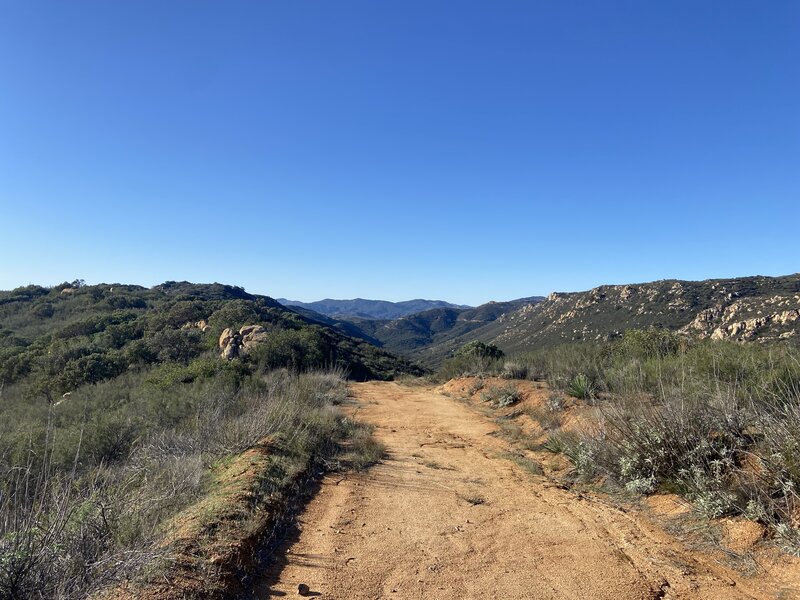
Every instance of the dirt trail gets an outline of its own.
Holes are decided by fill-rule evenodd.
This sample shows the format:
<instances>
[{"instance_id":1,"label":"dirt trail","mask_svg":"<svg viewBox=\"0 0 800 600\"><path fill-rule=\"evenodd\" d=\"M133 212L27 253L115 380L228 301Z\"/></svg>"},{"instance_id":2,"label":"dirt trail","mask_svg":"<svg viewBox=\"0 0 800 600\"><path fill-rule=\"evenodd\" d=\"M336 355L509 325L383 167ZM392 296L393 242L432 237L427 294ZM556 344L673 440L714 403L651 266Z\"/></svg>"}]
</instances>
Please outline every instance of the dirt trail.
<instances>
[{"instance_id":1,"label":"dirt trail","mask_svg":"<svg viewBox=\"0 0 800 600\"><path fill-rule=\"evenodd\" d=\"M282 560L265 576L258 598L297 596L298 583L306 583L317 597L335 599L495 598L634 599L679 598L797 598L791 590L770 589L769 582L746 578L691 552L641 516L562 489L542 477L533 476L502 456L507 444L493 435L498 426L468 407L437 392L434 388L372 382L353 385L358 405L356 418L376 425L376 437L388 447L389 458L366 473L328 476L300 520L298 536L286 542Z\"/></svg>"}]
</instances>

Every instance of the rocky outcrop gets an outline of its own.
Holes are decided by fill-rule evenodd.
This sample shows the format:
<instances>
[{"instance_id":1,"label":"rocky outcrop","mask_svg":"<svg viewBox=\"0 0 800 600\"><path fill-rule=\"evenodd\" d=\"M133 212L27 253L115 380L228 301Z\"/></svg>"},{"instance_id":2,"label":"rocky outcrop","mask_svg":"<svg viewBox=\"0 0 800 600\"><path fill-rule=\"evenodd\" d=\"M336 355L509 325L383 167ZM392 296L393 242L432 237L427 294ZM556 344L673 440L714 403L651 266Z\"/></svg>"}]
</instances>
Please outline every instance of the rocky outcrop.
<instances>
[{"instance_id":1,"label":"rocky outcrop","mask_svg":"<svg viewBox=\"0 0 800 600\"><path fill-rule=\"evenodd\" d=\"M221 358L228 360L232 360L251 351L256 346L267 338L269 334L263 326L259 325L247 325L242 327L237 331L227 328L221 333L218 344L221 351Z\"/></svg>"},{"instance_id":2,"label":"rocky outcrop","mask_svg":"<svg viewBox=\"0 0 800 600\"><path fill-rule=\"evenodd\" d=\"M790 324L800 319L800 310L791 310L764 316L748 319L741 321L735 322L729 325L722 325L714 329L710 337L713 339L725 339L729 338L740 339L752 339L761 333L769 326L776 328L782 326ZM781 340L794 335L794 330L780 332L777 337Z\"/></svg>"},{"instance_id":3,"label":"rocky outcrop","mask_svg":"<svg viewBox=\"0 0 800 600\"><path fill-rule=\"evenodd\" d=\"M775 278L758 276L746 278L700 281L683 281L669 280L623 285L605 285L583 292L554 292L540 303L505 313L501 318L477 330L474 337L495 343L508 352L513 352L583 340L600 341L616 337L628 329L654 327L670 329L693 337L762 342L799 338L800 328L800 275Z\"/></svg>"},{"instance_id":4,"label":"rocky outcrop","mask_svg":"<svg viewBox=\"0 0 800 600\"><path fill-rule=\"evenodd\" d=\"M185 323L181 328L183 330L199 329L203 332L207 332L211 329L206 320L203 319L196 322L192 322L190 321Z\"/></svg>"},{"instance_id":5,"label":"rocky outcrop","mask_svg":"<svg viewBox=\"0 0 800 600\"><path fill-rule=\"evenodd\" d=\"M681 331L696 335L701 338L709 338L717 340L731 339L741 341L756 340L763 341L792 338L800 322L800 295L778 295L735 299L736 295L728 294L723 302L702 311L687 325Z\"/></svg>"}]
</instances>

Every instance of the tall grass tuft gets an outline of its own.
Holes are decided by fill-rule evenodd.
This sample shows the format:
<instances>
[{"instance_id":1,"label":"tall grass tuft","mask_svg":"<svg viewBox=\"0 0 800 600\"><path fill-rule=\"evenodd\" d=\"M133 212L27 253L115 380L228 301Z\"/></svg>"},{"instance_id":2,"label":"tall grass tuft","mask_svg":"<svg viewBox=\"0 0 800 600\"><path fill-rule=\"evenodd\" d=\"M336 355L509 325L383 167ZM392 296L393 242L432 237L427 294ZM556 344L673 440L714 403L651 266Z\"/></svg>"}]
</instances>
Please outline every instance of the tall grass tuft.
<instances>
[{"instance_id":1,"label":"tall grass tuft","mask_svg":"<svg viewBox=\"0 0 800 600\"><path fill-rule=\"evenodd\" d=\"M54 406L41 436L31 435L23 450L9 443L0 445L0 598L60 599L84 597L122 578L141 574L167 556L157 543L163 522L203 494L213 465L266 439L272 440L286 473L299 470L310 461L329 462L342 448L349 449L351 463L361 467L381 459L382 449L371 441L368 430L344 417L336 406L347 400L347 389L341 372L295 374L281 369L235 386L212 383L173 383L151 387L138 399L127 399L128 407L113 420L93 418L88 404L83 426L76 433ZM96 392L114 395L124 392L111 381L99 389L87 390L94 401ZM100 434L97 423L114 423ZM162 410L150 412L150 406L163 406Z\"/></svg>"}]
</instances>

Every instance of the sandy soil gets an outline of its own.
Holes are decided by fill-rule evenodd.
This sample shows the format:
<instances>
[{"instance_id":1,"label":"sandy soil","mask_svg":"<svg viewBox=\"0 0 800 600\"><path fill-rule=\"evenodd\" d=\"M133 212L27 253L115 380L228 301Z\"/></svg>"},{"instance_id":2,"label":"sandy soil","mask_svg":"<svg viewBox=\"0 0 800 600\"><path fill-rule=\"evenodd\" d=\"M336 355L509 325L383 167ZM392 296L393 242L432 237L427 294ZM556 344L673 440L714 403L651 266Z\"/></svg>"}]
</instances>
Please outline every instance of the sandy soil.
<instances>
[{"instance_id":1,"label":"sandy soil","mask_svg":"<svg viewBox=\"0 0 800 600\"><path fill-rule=\"evenodd\" d=\"M258 598L298 596L298 584L307 584L315 597L335 599L497 598L632 599L681 598L799 598L798 588L784 578L744 576L718 563L711 555L693 553L641 512L614 507L604 500L569 491L540 476L531 475L503 456L510 448L497 435L497 425L468 406L429 387L370 382L352 386L357 399L356 418L376 425L375 436L388 447L387 459L364 474L329 475L301 518L296 532L285 543L273 568L262 577Z\"/></svg>"}]
</instances>

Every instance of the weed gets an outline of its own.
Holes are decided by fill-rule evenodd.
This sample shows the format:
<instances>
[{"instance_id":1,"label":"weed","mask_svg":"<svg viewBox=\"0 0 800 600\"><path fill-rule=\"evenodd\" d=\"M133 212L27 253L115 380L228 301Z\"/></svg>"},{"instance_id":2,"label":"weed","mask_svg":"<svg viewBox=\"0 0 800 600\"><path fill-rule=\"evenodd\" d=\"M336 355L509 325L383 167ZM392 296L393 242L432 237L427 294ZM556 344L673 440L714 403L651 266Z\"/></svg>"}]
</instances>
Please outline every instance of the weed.
<instances>
[{"instance_id":1,"label":"weed","mask_svg":"<svg viewBox=\"0 0 800 600\"><path fill-rule=\"evenodd\" d=\"M518 466L533 475L543 475L544 472L540 464L534 460L522 455L513 454L507 457Z\"/></svg>"},{"instance_id":2,"label":"weed","mask_svg":"<svg viewBox=\"0 0 800 600\"><path fill-rule=\"evenodd\" d=\"M481 401L485 402L496 408L504 408L515 404L521 400L522 396L515 386L509 384L501 387L497 386L493 386L481 393Z\"/></svg>"},{"instance_id":3,"label":"weed","mask_svg":"<svg viewBox=\"0 0 800 600\"><path fill-rule=\"evenodd\" d=\"M551 431L560 427L561 423L561 418L559 414L543 408L541 407L532 407L526 413L546 431Z\"/></svg>"},{"instance_id":4,"label":"weed","mask_svg":"<svg viewBox=\"0 0 800 600\"><path fill-rule=\"evenodd\" d=\"M477 494L471 494L466 496L462 496L462 498L471 505L474 506L481 505L486 503L486 499L482 496Z\"/></svg>"},{"instance_id":5,"label":"weed","mask_svg":"<svg viewBox=\"0 0 800 600\"><path fill-rule=\"evenodd\" d=\"M477 377L473 379L471 385L467 389L467 395L470 397L482 390L485 386L485 381L483 377Z\"/></svg>"},{"instance_id":6,"label":"weed","mask_svg":"<svg viewBox=\"0 0 800 600\"><path fill-rule=\"evenodd\" d=\"M549 435L542 447L552 453L557 454L565 454L568 448L573 447L578 444L578 438L576 434L558 430Z\"/></svg>"},{"instance_id":7,"label":"weed","mask_svg":"<svg viewBox=\"0 0 800 600\"><path fill-rule=\"evenodd\" d=\"M520 380L528 378L528 370L527 366L521 363L508 361L503 364L503 369L500 376L506 379L516 379Z\"/></svg>"},{"instance_id":8,"label":"weed","mask_svg":"<svg viewBox=\"0 0 800 600\"><path fill-rule=\"evenodd\" d=\"M553 392L548 396L547 403L547 408L550 412L555 413L559 413L564 411L565 407L565 400L562 394L557 392Z\"/></svg>"}]
</instances>

